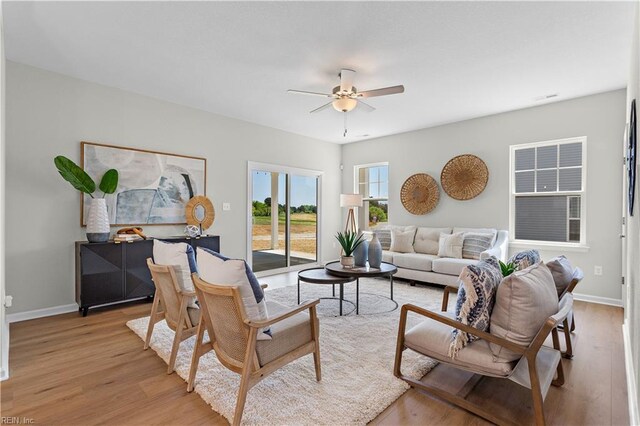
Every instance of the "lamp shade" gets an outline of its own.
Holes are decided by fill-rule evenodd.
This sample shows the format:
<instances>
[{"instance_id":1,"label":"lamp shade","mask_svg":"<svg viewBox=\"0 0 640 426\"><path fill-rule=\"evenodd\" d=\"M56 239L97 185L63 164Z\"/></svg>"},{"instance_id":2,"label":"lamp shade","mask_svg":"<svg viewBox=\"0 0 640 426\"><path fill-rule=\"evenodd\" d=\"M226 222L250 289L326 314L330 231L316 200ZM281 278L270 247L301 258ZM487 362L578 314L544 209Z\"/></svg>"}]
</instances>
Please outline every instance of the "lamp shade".
<instances>
[{"instance_id":1,"label":"lamp shade","mask_svg":"<svg viewBox=\"0 0 640 426\"><path fill-rule=\"evenodd\" d=\"M332 104L335 110L339 112L348 112L354 109L357 105L357 100L347 97L343 97L333 101Z\"/></svg>"},{"instance_id":2,"label":"lamp shade","mask_svg":"<svg viewBox=\"0 0 640 426\"><path fill-rule=\"evenodd\" d=\"M363 196L360 194L340 194L340 207L363 207Z\"/></svg>"}]
</instances>

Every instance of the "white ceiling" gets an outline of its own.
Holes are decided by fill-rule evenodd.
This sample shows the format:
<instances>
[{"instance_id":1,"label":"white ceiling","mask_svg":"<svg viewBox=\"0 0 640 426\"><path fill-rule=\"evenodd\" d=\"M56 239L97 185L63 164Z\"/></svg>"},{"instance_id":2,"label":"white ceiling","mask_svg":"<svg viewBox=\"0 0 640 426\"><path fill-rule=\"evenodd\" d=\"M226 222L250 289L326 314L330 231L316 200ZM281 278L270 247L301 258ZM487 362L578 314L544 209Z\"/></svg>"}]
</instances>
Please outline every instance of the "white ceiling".
<instances>
[{"instance_id":1,"label":"white ceiling","mask_svg":"<svg viewBox=\"0 0 640 426\"><path fill-rule=\"evenodd\" d=\"M294 2L3 2L6 58L83 79L311 137L341 143L388 135L550 102L533 100L538 97L558 92L554 101L625 87L628 70L634 3L588 2L427 2ZM342 138L343 115L330 108L314 115L308 112L324 103L326 99L286 94L287 88L327 92L338 83L337 74L342 67L356 69L355 85L360 91L404 83L406 93L367 100L377 110L371 113L355 110L348 115L349 136Z\"/></svg>"}]
</instances>

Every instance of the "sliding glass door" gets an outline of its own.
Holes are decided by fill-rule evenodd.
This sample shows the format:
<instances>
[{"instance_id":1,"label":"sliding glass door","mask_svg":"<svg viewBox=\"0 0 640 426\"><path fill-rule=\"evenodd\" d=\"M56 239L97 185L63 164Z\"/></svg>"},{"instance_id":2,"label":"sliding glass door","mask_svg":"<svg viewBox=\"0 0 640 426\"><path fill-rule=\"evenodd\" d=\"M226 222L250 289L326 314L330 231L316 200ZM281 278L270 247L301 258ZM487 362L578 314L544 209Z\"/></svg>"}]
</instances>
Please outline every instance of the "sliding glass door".
<instances>
[{"instance_id":1,"label":"sliding glass door","mask_svg":"<svg viewBox=\"0 0 640 426\"><path fill-rule=\"evenodd\" d=\"M249 197L250 201L248 243L247 259L255 272L272 271L276 272L300 268L304 265L318 263L319 202L318 198L321 174L318 172L264 164L249 163Z\"/></svg>"}]
</instances>

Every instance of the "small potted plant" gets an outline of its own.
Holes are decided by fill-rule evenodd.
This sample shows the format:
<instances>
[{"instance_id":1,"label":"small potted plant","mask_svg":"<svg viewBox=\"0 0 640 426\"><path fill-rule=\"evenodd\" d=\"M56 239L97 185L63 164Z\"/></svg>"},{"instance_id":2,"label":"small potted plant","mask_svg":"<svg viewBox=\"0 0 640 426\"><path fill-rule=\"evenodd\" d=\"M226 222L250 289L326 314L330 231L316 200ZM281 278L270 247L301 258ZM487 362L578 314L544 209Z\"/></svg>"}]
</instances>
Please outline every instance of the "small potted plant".
<instances>
[{"instance_id":1,"label":"small potted plant","mask_svg":"<svg viewBox=\"0 0 640 426\"><path fill-rule=\"evenodd\" d=\"M503 277L506 277L513 273L516 269L516 267L515 263L511 262L505 263L501 261L499 261L499 263Z\"/></svg>"},{"instance_id":2,"label":"small potted plant","mask_svg":"<svg viewBox=\"0 0 640 426\"><path fill-rule=\"evenodd\" d=\"M96 185L92 178L81 168L71 160L63 156L58 156L54 158L54 163L60 175L76 189L83 193L88 194L91 198L88 214L86 233L89 242L104 242L108 241L110 232L108 215L106 204L104 197L108 194L112 194L116 191L118 184L118 172L114 169L107 170L103 176L98 187L103 193L102 198L96 198L92 195L96 190Z\"/></svg>"},{"instance_id":3,"label":"small potted plant","mask_svg":"<svg viewBox=\"0 0 640 426\"><path fill-rule=\"evenodd\" d=\"M342 248L342 254L340 262L344 268L352 268L354 265L354 259L352 255L354 250L363 242L364 235L362 234L358 235L356 232L347 231L343 232L337 232L336 238L339 242Z\"/></svg>"}]
</instances>

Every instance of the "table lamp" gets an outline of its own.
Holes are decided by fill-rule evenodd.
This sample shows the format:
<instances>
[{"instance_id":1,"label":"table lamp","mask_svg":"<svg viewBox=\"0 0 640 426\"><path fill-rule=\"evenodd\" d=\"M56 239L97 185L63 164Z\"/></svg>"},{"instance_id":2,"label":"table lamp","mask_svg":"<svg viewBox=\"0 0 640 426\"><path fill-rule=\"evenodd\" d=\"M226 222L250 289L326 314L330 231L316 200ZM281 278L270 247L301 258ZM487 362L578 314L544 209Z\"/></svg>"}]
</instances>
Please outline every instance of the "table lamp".
<instances>
[{"instance_id":1,"label":"table lamp","mask_svg":"<svg viewBox=\"0 0 640 426\"><path fill-rule=\"evenodd\" d=\"M357 232L356 222L355 218L354 207L363 207L363 196L360 194L340 194L340 206L343 207L349 208L345 228L345 232Z\"/></svg>"}]
</instances>

